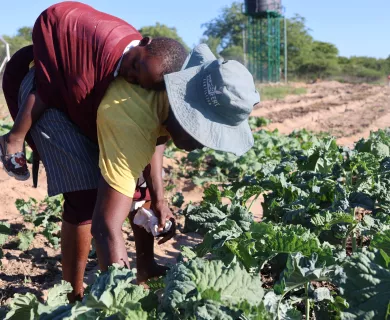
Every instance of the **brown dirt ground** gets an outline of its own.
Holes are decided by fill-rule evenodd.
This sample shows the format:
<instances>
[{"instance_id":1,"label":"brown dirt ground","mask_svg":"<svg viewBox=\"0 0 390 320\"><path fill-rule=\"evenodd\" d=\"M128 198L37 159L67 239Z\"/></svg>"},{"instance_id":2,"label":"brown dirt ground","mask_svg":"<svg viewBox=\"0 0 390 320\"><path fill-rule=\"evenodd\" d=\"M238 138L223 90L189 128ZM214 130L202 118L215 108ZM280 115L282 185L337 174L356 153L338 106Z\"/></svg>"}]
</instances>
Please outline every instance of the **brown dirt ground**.
<instances>
[{"instance_id":1,"label":"brown dirt ground","mask_svg":"<svg viewBox=\"0 0 390 320\"><path fill-rule=\"evenodd\" d=\"M283 133L289 133L294 130L304 128L318 132L329 132L336 136L340 144L352 146L354 142L363 137L367 137L371 131L390 126L390 105L389 100L390 88L381 86L362 84L341 84L337 82L321 82L313 85L298 84L307 88L307 94L298 96L289 96L282 100L267 101L261 104L260 108L254 110L253 115L266 117L273 120L267 129L277 129ZM24 252L16 249L12 244L4 247L5 256L1 259L2 265L0 269L0 306L9 302L9 298L15 293L31 292L44 299L48 289L60 281L61 277L60 252L49 245L43 236L37 236L28 250ZM31 197L41 200L46 196L46 180L45 171L41 169L39 179L39 185L37 189L32 188L32 181L19 182L7 176L4 171L0 169L0 221L5 221L11 224L14 236L23 227L23 219L16 209L15 200L19 198L27 199ZM158 262L164 264L174 264L181 245L193 245L200 241L200 236L195 234L183 234L179 232L175 239L163 245L155 245L155 254ZM175 182L175 188L169 193L182 192L186 202L200 202L202 197L202 190L188 181L182 179ZM132 265L135 266L135 248L130 226L125 224L123 231ZM86 271L85 282L90 284L97 269L97 263L95 259L90 259ZM260 219L262 212L260 199L253 207L252 211L255 215L256 219ZM5 117L7 113L0 94L0 118ZM173 160L166 159L164 167L175 166ZM184 222L179 218L179 224Z\"/></svg>"},{"instance_id":2,"label":"brown dirt ground","mask_svg":"<svg viewBox=\"0 0 390 320\"><path fill-rule=\"evenodd\" d=\"M300 84L307 88L307 94L296 96L289 96L282 100L275 100L262 102L259 108L253 111L252 116L262 116L272 120L272 123L266 128L271 130L277 129L282 133L287 134L295 130L304 128L316 132L328 132L338 138L338 143L349 146L353 146L353 143L363 137L367 137L371 131L373 131L390 126L390 87L364 84L343 84L333 81L331 82L322 82L310 85Z\"/></svg>"}]
</instances>

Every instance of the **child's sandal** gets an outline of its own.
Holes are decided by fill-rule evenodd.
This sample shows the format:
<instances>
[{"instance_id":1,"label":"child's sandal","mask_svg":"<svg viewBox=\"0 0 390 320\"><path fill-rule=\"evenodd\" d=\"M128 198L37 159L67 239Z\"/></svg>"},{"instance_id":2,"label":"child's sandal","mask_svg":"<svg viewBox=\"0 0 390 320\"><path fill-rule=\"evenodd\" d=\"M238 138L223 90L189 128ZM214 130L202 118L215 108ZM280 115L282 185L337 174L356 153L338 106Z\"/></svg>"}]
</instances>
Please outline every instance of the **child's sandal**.
<instances>
[{"instance_id":1,"label":"child's sandal","mask_svg":"<svg viewBox=\"0 0 390 320\"><path fill-rule=\"evenodd\" d=\"M30 173L27 166L27 162L25 154L25 148L22 149L24 150L11 155L7 154L7 142L6 135L2 137L3 143L0 143L0 158L3 165L4 170L6 171L9 176L13 177L17 180L22 181L29 179Z\"/></svg>"}]
</instances>

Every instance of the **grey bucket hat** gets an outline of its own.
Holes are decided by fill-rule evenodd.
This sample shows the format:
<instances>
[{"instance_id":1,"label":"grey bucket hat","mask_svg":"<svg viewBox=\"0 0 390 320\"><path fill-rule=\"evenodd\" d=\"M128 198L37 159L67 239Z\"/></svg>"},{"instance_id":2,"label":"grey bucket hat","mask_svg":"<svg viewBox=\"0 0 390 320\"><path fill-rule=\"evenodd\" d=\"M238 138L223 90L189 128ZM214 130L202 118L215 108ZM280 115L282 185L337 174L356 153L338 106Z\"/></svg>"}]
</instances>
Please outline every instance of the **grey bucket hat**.
<instances>
[{"instance_id":1,"label":"grey bucket hat","mask_svg":"<svg viewBox=\"0 0 390 320\"><path fill-rule=\"evenodd\" d=\"M197 66L199 66L206 62L215 60L217 59L210 49L206 44L203 43L198 45L190 52L181 69L182 70Z\"/></svg>"},{"instance_id":2,"label":"grey bucket hat","mask_svg":"<svg viewBox=\"0 0 390 320\"><path fill-rule=\"evenodd\" d=\"M254 144L253 136L248 122L248 118L253 109L254 105L260 102L260 96L256 89L252 75L243 65L236 61L232 60L225 61L214 57L207 45L200 45L193 50L187 59L181 71L165 75L164 78L171 108L177 120L184 130L204 146L217 150L233 153L240 156L247 152Z\"/></svg>"}]
</instances>

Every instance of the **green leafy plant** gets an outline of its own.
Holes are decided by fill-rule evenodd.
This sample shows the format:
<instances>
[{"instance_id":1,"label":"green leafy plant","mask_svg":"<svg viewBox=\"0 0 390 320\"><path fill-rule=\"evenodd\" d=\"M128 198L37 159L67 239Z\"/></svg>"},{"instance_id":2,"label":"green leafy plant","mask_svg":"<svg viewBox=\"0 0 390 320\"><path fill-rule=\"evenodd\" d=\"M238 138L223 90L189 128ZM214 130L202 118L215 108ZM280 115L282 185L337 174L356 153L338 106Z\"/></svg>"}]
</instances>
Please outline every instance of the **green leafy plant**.
<instances>
[{"instance_id":1,"label":"green leafy plant","mask_svg":"<svg viewBox=\"0 0 390 320\"><path fill-rule=\"evenodd\" d=\"M271 122L272 121L263 117L249 117L248 121L250 126L252 130L262 127L264 127L270 124Z\"/></svg>"},{"instance_id":2,"label":"green leafy plant","mask_svg":"<svg viewBox=\"0 0 390 320\"><path fill-rule=\"evenodd\" d=\"M292 254L289 254L285 270L282 272L279 283L275 285L274 290L276 293L281 294L283 298L289 293L299 290L302 286L304 288L305 314L306 319L310 319L310 302L309 289L311 281L329 281L334 275L334 267L329 268L317 266L318 255L314 253L310 258L304 257L300 252ZM332 300L329 289L325 288L321 288L320 290L316 290L314 293L316 300ZM279 305L277 312L279 317ZM280 299L279 304L281 303L282 299Z\"/></svg>"},{"instance_id":3,"label":"green leafy plant","mask_svg":"<svg viewBox=\"0 0 390 320\"><path fill-rule=\"evenodd\" d=\"M344 262L337 272L336 278L342 294L348 302L349 307L344 314L344 318L349 319L356 319L360 317L364 317L364 319L386 319L389 310L390 294L388 289L390 285L390 272L388 268L388 255L385 260L380 252L375 249L372 251L365 251L354 254Z\"/></svg>"},{"instance_id":4,"label":"green leafy plant","mask_svg":"<svg viewBox=\"0 0 390 320\"><path fill-rule=\"evenodd\" d=\"M179 208L183 205L184 201L184 197L182 193L180 192L178 192L172 196L172 198L171 203L175 206Z\"/></svg>"},{"instance_id":5,"label":"green leafy plant","mask_svg":"<svg viewBox=\"0 0 390 320\"><path fill-rule=\"evenodd\" d=\"M2 258L4 254L3 253L2 246L7 243L8 240L11 233L11 231L10 224L5 222L0 222L0 258ZM0 264L1 266L1 262Z\"/></svg>"},{"instance_id":6,"label":"green leafy plant","mask_svg":"<svg viewBox=\"0 0 390 320\"><path fill-rule=\"evenodd\" d=\"M104 319L112 317L115 319L145 319L155 318L155 310L157 306L157 298L152 292L132 283L135 278L135 273L128 269L120 268L118 265L110 266L107 272L103 273L98 273L95 283L87 290L88 294L84 297L83 301L75 304L69 304L66 294L72 291L70 284L63 281L62 283L49 290L47 302L41 304L35 295L29 293L25 295L16 294L10 305L10 309L5 319L81 319Z\"/></svg>"},{"instance_id":7,"label":"green leafy plant","mask_svg":"<svg viewBox=\"0 0 390 320\"><path fill-rule=\"evenodd\" d=\"M242 315L253 307L260 306L264 295L264 291L261 287L261 282L258 277L250 275L239 264L233 264L227 268L221 261L206 261L202 259L195 259L188 262L179 264L173 267L168 274L165 280L166 286L162 306L163 310L168 314L172 314L179 319L200 318L219 319L236 319ZM245 302L246 305L245 310L241 309Z\"/></svg>"},{"instance_id":8,"label":"green leafy plant","mask_svg":"<svg viewBox=\"0 0 390 320\"><path fill-rule=\"evenodd\" d=\"M29 230L24 230L26 231L19 232L18 237L18 249L24 251L28 249L34 238L34 232Z\"/></svg>"},{"instance_id":9,"label":"green leafy plant","mask_svg":"<svg viewBox=\"0 0 390 320\"><path fill-rule=\"evenodd\" d=\"M48 241L56 248L58 248L60 243L60 239L59 235L60 227L58 223L61 219L62 203L62 196L55 197L46 197L43 201L39 202L34 198L30 198L26 201L22 199L17 199L15 204L17 208L22 215L25 222L31 222L34 226L34 230L24 230L18 234L19 248L21 250L26 250L34 238L35 234L40 233L45 236Z\"/></svg>"},{"instance_id":10,"label":"green leafy plant","mask_svg":"<svg viewBox=\"0 0 390 320\"><path fill-rule=\"evenodd\" d=\"M41 304L33 295L15 296L7 316L16 319L22 314L23 319L89 318L142 319L298 319L306 318L327 319L386 319L390 313L388 288L390 260L390 157L388 153L390 138L388 130L371 133L370 138L359 141L355 149L340 148L333 138L326 135L313 135L307 131L294 132L287 136L261 130L255 133L255 147L242 158L206 149L194 152L177 162L183 167L192 166L192 170L180 170L179 175L187 175L201 184L207 184L200 205L190 204L184 208L185 232L197 232L204 236L203 241L194 247L183 247L178 261L163 278L149 281L150 291L131 283L136 279L133 271L112 266L107 273L99 273L96 282L88 288L84 301L71 305L61 298L66 294L52 294L58 297L58 303L51 300ZM55 222L61 206L55 202L38 203L32 199L17 202L25 219L36 226L33 232L42 232L55 246L59 228ZM264 197L262 222L255 221L250 211L253 200ZM20 249L27 248L32 235L31 231L22 230L18 237ZM10 226L4 223L0 227L0 245L8 241L11 234ZM181 196L176 193L175 204L180 206ZM70 289L64 285L60 291L65 292ZM209 176L214 176L217 183L210 181Z\"/></svg>"}]
</instances>

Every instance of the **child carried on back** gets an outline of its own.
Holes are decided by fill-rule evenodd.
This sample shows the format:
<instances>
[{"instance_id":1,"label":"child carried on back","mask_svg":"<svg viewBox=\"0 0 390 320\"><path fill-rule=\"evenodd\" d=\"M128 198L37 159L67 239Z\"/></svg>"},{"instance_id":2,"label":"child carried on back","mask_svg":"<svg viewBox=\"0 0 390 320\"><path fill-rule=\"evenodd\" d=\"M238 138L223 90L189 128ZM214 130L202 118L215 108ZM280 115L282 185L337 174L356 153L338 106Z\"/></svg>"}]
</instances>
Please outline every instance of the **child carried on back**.
<instances>
[{"instance_id":1,"label":"child carried on back","mask_svg":"<svg viewBox=\"0 0 390 320\"><path fill-rule=\"evenodd\" d=\"M19 109L12 128L8 133L0 137L0 157L5 171L11 176L18 180L27 180L30 175L26 162L25 148L24 148L26 136L33 124L37 121L47 108L58 108L67 113L71 120L83 130L85 135L96 141L96 123L92 121L91 113L96 113L97 107L110 83L115 77L120 76L130 83L137 84L146 89L159 90L164 89L163 74L179 71L182 63L176 56L182 56L185 51L184 47L175 40L163 37L152 39L147 37L143 38L131 25L122 20L114 17L108 22L106 14L102 15L101 21L97 20L94 30L84 30L91 32L88 37L94 41L86 41L85 35L76 37L72 35L75 29L74 24L78 23L88 25L90 7L76 2L65 2L50 7L41 13L36 22L33 29L33 58L30 67L35 69L35 85L24 104L18 105ZM79 105L77 113L68 112L68 105ZM71 20L69 13L75 16L74 10L80 12L77 21Z\"/></svg>"}]
</instances>

